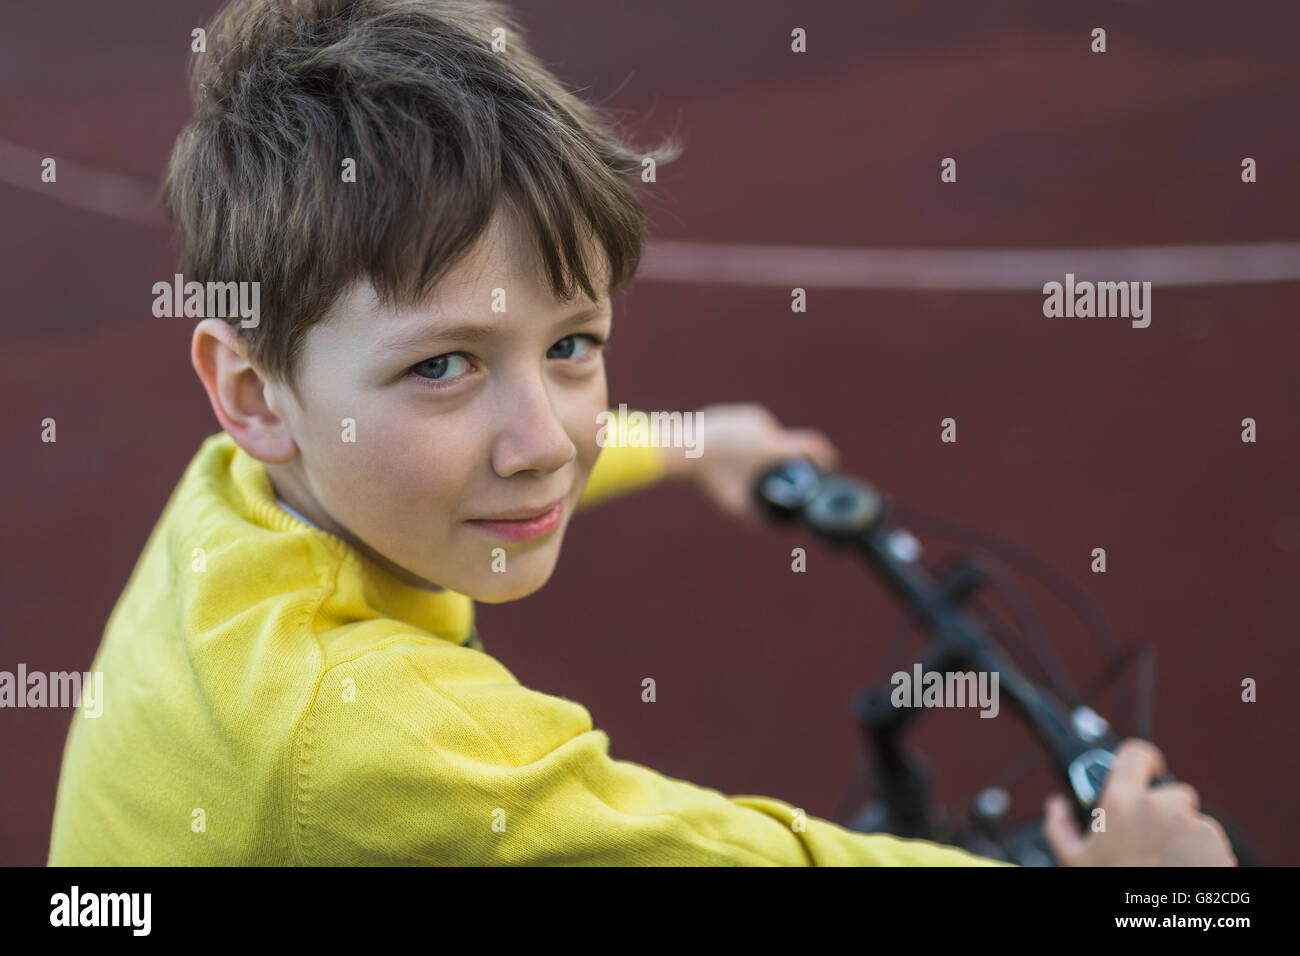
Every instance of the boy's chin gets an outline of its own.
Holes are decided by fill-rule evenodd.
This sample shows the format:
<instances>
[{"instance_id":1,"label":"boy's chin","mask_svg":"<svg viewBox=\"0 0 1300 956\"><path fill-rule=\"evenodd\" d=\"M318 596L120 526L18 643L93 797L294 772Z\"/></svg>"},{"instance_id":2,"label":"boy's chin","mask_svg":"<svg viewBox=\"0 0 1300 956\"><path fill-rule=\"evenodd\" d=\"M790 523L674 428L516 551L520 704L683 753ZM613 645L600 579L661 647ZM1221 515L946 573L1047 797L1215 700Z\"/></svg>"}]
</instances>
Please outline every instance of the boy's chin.
<instances>
[{"instance_id":1,"label":"boy's chin","mask_svg":"<svg viewBox=\"0 0 1300 956\"><path fill-rule=\"evenodd\" d=\"M549 577L533 582L492 582L495 586L478 589L477 593L465 592L475 602L486 604L494 604L505 603L521 599L534 593L544 585Z\"/></svg>"},{"instance_id":2,"label":"boy's chin","mask_svg":"<svg viewBox=\"0 0 1300 956\"><path fill-rule=\"evenodd\" d=\"M491 604L504 603L524 598L534 593L546 584L554 571L555 563L554 556L538 554L531 556L520 556L505 571L493 572L477 576L468 589L461 592L477 602Z\"/></svg>"}]
</instances>

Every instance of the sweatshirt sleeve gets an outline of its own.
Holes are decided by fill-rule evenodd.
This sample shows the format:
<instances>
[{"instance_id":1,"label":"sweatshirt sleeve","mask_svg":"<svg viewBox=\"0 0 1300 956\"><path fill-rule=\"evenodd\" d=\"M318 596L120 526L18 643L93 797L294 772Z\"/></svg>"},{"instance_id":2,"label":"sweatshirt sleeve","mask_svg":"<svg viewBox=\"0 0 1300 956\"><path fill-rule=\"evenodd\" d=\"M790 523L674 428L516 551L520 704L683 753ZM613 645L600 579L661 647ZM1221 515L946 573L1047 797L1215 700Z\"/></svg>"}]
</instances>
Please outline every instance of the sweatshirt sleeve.
<instances>
[{"instance_id":1,"label":"sweatshirt sleeve","mask_svg":"<svg viewBox=\"0 0 1300 956\"><path fill-rule=\"evenodd\" d=\"M590 713L577 702L524 688L494 657L425 637L400 637L326 670L298 731L294 763L294 839L297 856L308 865L937 865L996 865L994 861L926 842L858 834L814 817L797 818L794 806L770 797L725 795L610 756L608 735L593 728Z\"/></svg>"},{"instance_id":2,"label":"sweatshirt sleeve","mask_svg":"<svg viewBox=\"0 0 1300 956\"><path fill-rule=\"evenodd\" d=\"M612 417L606 427L607 440L602 448L577 507L583 509L608 499L653 485L663 478L666 469L661 448L629 444L628 417L631 412L625 414L618 410L610 410Z\"/></svg>"}]
</instances>

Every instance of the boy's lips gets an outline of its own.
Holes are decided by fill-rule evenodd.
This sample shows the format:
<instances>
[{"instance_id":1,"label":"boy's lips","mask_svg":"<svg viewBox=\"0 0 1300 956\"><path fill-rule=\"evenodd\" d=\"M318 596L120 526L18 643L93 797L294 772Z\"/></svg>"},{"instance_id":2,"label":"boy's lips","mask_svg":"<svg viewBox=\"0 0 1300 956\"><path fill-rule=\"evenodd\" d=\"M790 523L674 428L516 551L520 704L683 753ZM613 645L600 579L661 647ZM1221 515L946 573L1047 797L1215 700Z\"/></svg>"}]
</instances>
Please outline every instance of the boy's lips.
<instances>
[{"instance_id":1,"label":"boy's lips","mask_svg":"<svg viewBox=\"0 0 1300 956\"><path fill-rule=\"evenodd\" d=\"M471 520L478 521L498 522L503 521L523 521L533 519L547 514L564 501L563 497L535 507L526 506Z\"/></svg>"},{"instance_id":2,"label":"boy's lips","mask_svg":"<svg viewBox=\"0 0 1300 956\"><path fill-rule=\"evenodd\" d=\"M563 497L550 505L514 509L493 517L467 520L466 524L498 537L502 537L512 540L525 540L543 536L552 532L558 527L563 513Z\"/></svg>"}]
</instances>

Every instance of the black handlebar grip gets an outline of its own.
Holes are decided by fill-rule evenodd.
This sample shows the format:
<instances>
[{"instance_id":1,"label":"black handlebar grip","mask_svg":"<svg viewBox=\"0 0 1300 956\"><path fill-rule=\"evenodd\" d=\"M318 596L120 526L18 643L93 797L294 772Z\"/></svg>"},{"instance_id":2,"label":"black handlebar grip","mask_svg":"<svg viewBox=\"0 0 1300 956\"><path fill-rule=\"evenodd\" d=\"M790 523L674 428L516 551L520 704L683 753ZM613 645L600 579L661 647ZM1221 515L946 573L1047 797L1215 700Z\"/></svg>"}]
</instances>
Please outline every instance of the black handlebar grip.
<instances>
[{"instance_id":1,"label":"black handlebar grip","mask_svg":"<svg viewBox=\"0 0 1300 956\"><path fill-rule=\"evenodd\" d=\"M1091 819L1091 811L1096 807L1104 790L1115 759L1114 750L1106 748L1097 748L1084 753L1072 761L1068 769L1068 775L1075 794L1076 817L1081 826L1087 827ZM1176 778L1167 772L1150 781L1152 787L1174 782Z\"/></svg>"},{"instance_id":2,"label":"black handlebar grip","mask_svg":"<svg viewBox=\"0 0 1300 956\"><path fill-rule=\"evenodd\" d=\"M766 471L759 477L755 487L759 502L770 515L779 518L792 518L801 513L805 506L810 503L820 490L822 482L822 474L808 458L789 459Z\"/></svg>"}]
</instances>

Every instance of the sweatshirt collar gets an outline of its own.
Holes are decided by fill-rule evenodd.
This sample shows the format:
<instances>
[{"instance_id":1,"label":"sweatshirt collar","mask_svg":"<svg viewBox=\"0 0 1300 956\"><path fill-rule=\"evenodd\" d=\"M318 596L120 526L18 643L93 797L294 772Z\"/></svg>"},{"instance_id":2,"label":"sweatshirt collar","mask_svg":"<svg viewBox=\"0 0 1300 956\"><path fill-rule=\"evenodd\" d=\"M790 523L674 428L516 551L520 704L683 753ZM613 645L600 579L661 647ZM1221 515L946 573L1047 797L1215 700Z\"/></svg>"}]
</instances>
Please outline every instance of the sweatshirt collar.
<instances>
[{"instance_id":1,"label":"sweatshirt collar","mask_svg":"<svg viewBox=\"0 0 1300 956\"><path fill-rule=\"evenodd\" d=\"M344 570L351 571L360 582L363 600L381 617L389 617L415 626L457 644L465 644L474 635L473 602L468 596L446 589L437 590L410 585L366 557L341 538L318 527L279 500L263 464L242 450L226 432L219 436L229 445L231 475L243 498L249 517L262 526L275 531L310 535L340 563L340 577Z\"/></svg>"}]
</instances>

